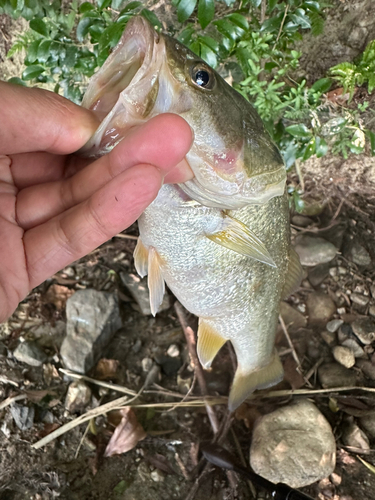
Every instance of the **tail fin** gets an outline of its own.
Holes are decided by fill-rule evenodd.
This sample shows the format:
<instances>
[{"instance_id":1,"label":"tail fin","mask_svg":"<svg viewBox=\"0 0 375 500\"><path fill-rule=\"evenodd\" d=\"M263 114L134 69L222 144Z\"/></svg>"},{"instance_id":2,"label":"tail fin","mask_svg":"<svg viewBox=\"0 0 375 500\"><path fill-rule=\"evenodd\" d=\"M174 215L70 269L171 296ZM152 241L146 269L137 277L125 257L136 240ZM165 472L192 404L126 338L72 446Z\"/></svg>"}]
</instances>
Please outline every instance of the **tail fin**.
<instances>
[{"instance_id":1,"label":"tail fin","mask_svg":"<svg viewBox=\"0 0 375 500\"><path fill-rule=\"evenodd\" d=\"M269 364L255 371L247 372L242 372L239 366L236 372L230 393L228 405L230 411L234 411L251 393L257 389L264 389L280 382L283 378L283 368L277 352L275 351Z\"/></svg>"}]
</instances>

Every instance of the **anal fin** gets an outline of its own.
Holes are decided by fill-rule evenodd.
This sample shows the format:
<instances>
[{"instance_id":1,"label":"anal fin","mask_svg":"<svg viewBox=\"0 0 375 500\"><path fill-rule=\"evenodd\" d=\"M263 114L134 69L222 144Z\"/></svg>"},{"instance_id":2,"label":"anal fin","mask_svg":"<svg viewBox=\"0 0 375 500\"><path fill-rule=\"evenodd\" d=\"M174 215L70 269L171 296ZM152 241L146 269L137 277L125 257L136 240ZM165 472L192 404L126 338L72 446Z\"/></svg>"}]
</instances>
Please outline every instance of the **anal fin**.
<instances>
[{"instance_id":1,"label":"anal fin","mask_svg":"<svg viewBox=\"0 0 375 500\"><path fill-rule=\"evenodd\" d=\"M222 227L217 231L211 234L206 234L206 237L218 244L230 249L242 255L244 255L269 265L272 267L276 267L276 265L264 244L255 234L251 229L241 222L227 215L224 215Z\"/></svg>"},{"instance_id":2,"label":"anal fin","mask_svg":"<svg viewBox=\"0 0 375 500\"><path fill-rule=\"evenodd\" d=\"M197 353L199 360L202 365L206 369L210 367L213 360L220 349L226 343L226 339L225 339L217 333L213 327L203 320L201 318L199 321L198 336L197 349Z\"/></svg>"},{"instance_id":3,"label":"anal fin","mask_svg":"<svg viewBox=\"0 0 375 500\"><path fill-rule=\"evenodd\" d=\"M289 258L289 262L284 285L282 292L282 298L285 299L298 288L301 282L303 274L303 271L298 254L293 247L290 247Z\"/></svg>"},{"instance_id":4,"label":"anal fin","mask_svg":"<svg viewBox=\"0 0 375 500\"><path fill-rule=\"evenodd\" d=\"M242 372L240 365L237 369L233 382L229 397L228 406L230 411L234 411L251 393L258 389L264 389L276 384L283 379L283 368L277 352L275 350L274 353L269 364L257 370L249 372Z\"/></svg>"},{"instance_id":5,"label":"anal fin","mask_svg":"<svg viewBox=\"0 0 375 500\"><path fill-rule=\"evenodd\" d=\"M133 255L134 259L134 264L137 272L143 279L148 273L148 256L149 252L143 243L139 236Z\"/></svg>"},{"instance_id":6,"label":"anal fin","mask_svg":"<svg viewBox=\"0 0 375 500\"><path fill-rule=\"evenodd\" d=\"M165 283L161 271L161 261L160 257L157 252L153 247L150 247L148 254L148 285L150 297L150 307L152 315L155 316L160 307L162 303L165 291Z\"/></svg>"}]
</instances>

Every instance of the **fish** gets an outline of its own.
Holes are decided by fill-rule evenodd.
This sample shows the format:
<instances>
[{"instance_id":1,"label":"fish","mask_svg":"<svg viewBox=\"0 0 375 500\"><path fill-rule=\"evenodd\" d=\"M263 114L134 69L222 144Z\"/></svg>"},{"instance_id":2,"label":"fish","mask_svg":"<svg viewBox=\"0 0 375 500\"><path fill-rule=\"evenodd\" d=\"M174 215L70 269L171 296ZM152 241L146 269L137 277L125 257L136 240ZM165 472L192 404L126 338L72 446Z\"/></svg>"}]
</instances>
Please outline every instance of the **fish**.
<instances>
[{"instance_id":1,"label":"fish","mask_svg":"<svg viewBox=\"0 0 375 500\"><path fill-rule=\"evenodd\" d=\"M237 357L237 366L228 400L229 409L233 411L255 390L272 386L283 379L283 368L274 346L280 301L298 286L302 272L298 257L291 245L285 166L278 150L253 107L204 61L177 40L158 32L140 15L129 21L120 41L101 69L91 79L82 104L95 112L101 121L99 128L83 149L85 156L98 157L107 153L120 142L128 129L162 113L175 113L184 118L194 131L194 142L186 157L195 178L182 184L163 185L156 198L138 220L140 234L134 253L135 268L142 278L147 275L152 315L156 314L162 302L166 285L185 308L199 318L197 352L201 365L208 370L222 346L230 340Z\"/></svg>"}]
</instances>

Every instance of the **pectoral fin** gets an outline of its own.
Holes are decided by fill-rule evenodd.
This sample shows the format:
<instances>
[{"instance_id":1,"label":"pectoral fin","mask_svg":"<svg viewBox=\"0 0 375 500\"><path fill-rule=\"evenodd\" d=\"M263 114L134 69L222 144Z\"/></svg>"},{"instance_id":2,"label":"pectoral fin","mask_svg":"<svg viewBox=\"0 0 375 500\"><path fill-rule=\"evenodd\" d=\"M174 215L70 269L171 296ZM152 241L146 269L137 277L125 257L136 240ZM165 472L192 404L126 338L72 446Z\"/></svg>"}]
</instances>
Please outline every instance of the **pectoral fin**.
<instances>
[{"instance_id":1,"label":"pectoral fin","mask_svg":"<svg viewBox=\"0 0 375 500\"><path fill-rule=\"evenodd\" d=\"M242 372L240 365L237 369L229 396L228 406L230 411L234 411L251 393L257 389L264 389L280 382L283 378L283 368L277 352L275 351L269 364L259 370L248 372Z\"/></svg>"},{"instance_id":2,"label":"pectoral fin","mask_svg":"<svg viewBox=\"0 0 375 500\"><path fill-rule=\"evenodd\" d=\"M162 276L160 265L160 258L156 250L151 246L148 252L148 285L150 297L150 307L152 315L155 316L159 308L162 303L165 291L165 285L164 280Z\"/></svg>"},{"instance_id":3,"label":"pectoral fin","mask_svg":"<svg viewBox=\"0 0 375 500\"><path fill-rule=\"evenodd\" d=\"M199 360L202 365L206 369L210 367L213 360L220 349L225 344L226 340L216 332L214 328L206 322L200 318L198 332L197 352Z\"/></svg>"},{"instance_id":4,"label":"pectoral fin","mask_svg":"<svg viewBox=\"0 0 375 500\"><path fill-rule=\"evenodd\" d=\"M219 231L215 232L212 234L206 234L207 238L208 238L216 243L232 250L238 253L249 257L269 265L272 267L276 267L276 265L264 244L262 242L245 224L227 215L225 215L222 226Z\"/></svg>"},{"instance_id":5,"label":"pectoral fin","mask_svg":"<svg viewBox=\"0 0 375 500\"><path fill-rule=\"evenodd\" d=\"M137 272L142 278L148 274L148 256L149 252L144 245L140 237L137 239L137 244L133 254L135 267Z\"/></svg>"},{"instance_id":6,"label":"pectoral fin","mask_svg":"<svg viewBox=\"0 0 375 500\"><path fill-rule=\"evenodd\" d=\"M282 293L282 298L285 299L298 288L302 279L303 274L303 270L300 262L299 257L295 250L291 246L289 254L289 262L284 285Z\"/></svg>"}]
</instances>

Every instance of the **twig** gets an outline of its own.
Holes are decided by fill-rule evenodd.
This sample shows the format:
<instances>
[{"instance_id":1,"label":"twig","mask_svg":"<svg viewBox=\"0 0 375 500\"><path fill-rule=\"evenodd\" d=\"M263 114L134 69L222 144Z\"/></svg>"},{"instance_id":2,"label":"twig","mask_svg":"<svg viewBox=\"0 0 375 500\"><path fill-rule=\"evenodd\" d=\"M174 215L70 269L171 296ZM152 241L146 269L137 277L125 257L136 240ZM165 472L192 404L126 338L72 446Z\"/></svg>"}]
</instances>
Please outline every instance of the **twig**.
<instances>
[{"instance_id":1,"label":"twig","mask_svg":"<svg viewBox=\"0 0 375 500\"><path fill-rule=\"evenodd\" d=\"M308 379L304 376L301 364L290 337L287 328L283 319L281 315L279 315L279 320L285 336L292 351L292 355L297 365L297 369L299 373L303 376L304 379L306 384L310 387L312 387Z\"/></svg>"},{"instance_id":2,"label":"twig","mask_svg":"<svg viewBox=\"0 0 375 500\"><path fill-rule=\"evenodd\" d=\"M279 30L275 43L273 47L272 51L274 51L278 41L281 35L284 24L287 14L287 13L289 9L289 4L287 4L285 9L284 14ZM297 161L296 162L297 164Z\"/></svg>"},{"instance_id":3,"label":"twig","mask_svg":"<svg viewBox=\"0 0 375 500\"><path fill-rule=\"evenodd\" d=\"M74 379L83 380L101 387L107 388L115 391L133 396L137 395L137 392L120 385L105 382L94 379L81 374L76 373L69 370L60 368L59 371L65 375Z\"/></svg>"},{"instance_id":4,"label":"twig","mask_svg":"<svg viewBox=\"0 0 375 500\"><path fill-rule=\"evenodd\" d=\"M321 357L312 367L306 374L305 377L308 381L314 373L315 373L319 366L323 363L325 358L323 357Z\"/></svg>"},{"instance_id":5,"label":"twig","mask_svg":"<svg viewBox=\"0 0 375 500\"><path fill-rule=\"evenodd\" d=\"M1 410L12 404L13 402L18 401L23 399L27 399L27 395L25 394L20 394L18 395L9 397L2 401L4 402L0 403L0 410Z\"/></svg>"},{"instance_id":6,"label":"twig","mask_svg":"<svg viewBox=\"0 0 375 500\"><path fill-rule=\"evenodd\" d=\"M127 239L137 241L138 239L138 237L126 234L118 233L120 234L115 235L114 237L125 239Z\"/></svg>"},{"instance_id":7,"label":"twig","mask_svg":"<svg viewBox=\"0 0 375 500\"><path fill-rule=\"evenodd\" d=\"M266 10L267 4L267 0L262 0L261 3L261 13L260 24L262 24L265 20Z\"/></svg>"},{"instance_id":8,"label":"twig","mask_svg":"<svg viewBox=\"0 0 375 500\"><path fill-rule=\"evenodd\" d=\"M194 370L196 374L201 393L204 398L207 396L208 392L207 387L202 368L199 362L196 351L196 342L194 332L187 324L182 305L177 300L174 307L183 330L187 342L189 353ZM206 408L207 414L211 424L215 436L218 432L219 428L219 422L215 412L211 406L207 405Z\"/></svg>"},{"instance_id":9,"label":"twig","mask_svg":"<svg viewBox=\"0 0 375 500\"><path fill-rule=\"evenodd\" d=\"M89 430L90 426L90 424L88 424L82 436L78 446L77 447L74 457L76 459L77 459L80 449L81 448L85 438Z\"/></svg>"},{"instance_id":10,"label":"twig","mask_svg":"<svg viewBox=\"0 0 375 500\"><path fill-rule=\"evenodd\" d=\"M306 191L305 190L305 187L303 175L301 169L301 161L297 159L296 158L295 165L295 166L297 174L301 187L302 192Z\"/></svg>"}]
</instances>

